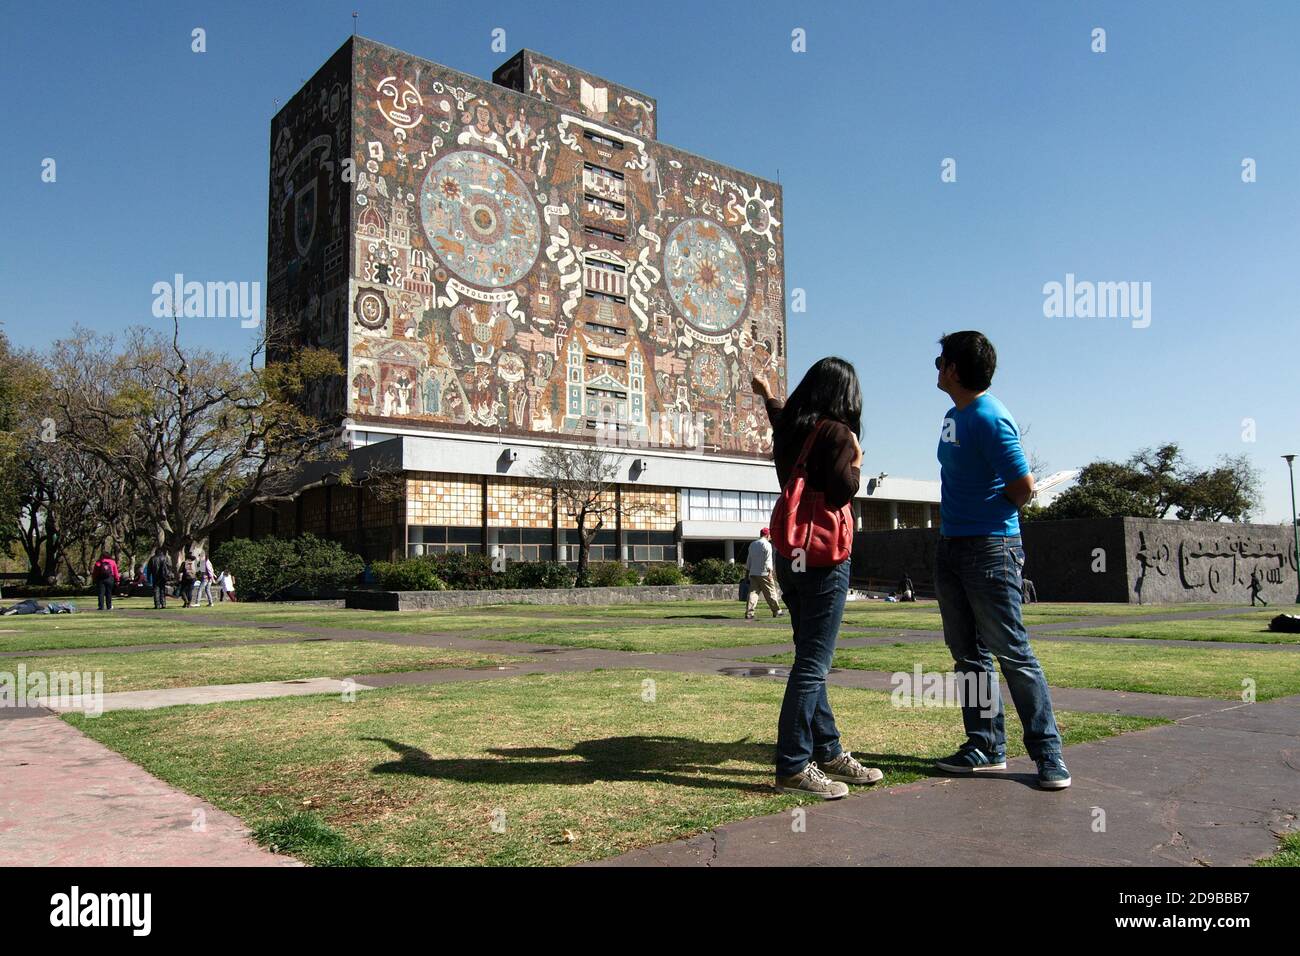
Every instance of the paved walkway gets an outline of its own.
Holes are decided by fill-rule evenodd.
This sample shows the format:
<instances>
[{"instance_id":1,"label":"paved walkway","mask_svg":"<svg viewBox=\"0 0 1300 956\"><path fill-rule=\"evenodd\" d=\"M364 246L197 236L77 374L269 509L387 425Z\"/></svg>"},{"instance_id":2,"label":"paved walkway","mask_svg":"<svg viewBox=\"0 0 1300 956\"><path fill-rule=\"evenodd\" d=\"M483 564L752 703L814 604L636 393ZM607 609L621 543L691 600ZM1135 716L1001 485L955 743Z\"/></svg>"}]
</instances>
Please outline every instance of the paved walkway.
<instances>
[{"instance_id":1,"label":"paved walkway","mask_svg":"<svg viewBox=\"0 0 1300 956\"><path fill-rule=\"evenodd\" d=\"M1217 708L1167 725L1067 748L1065 755L1075 781L1069 790L1051 793L1035 788L1033 763L1026 758L1009 761L1007 773L971 778L936 778L807 807L803 830L796 832L792 813L771 815L730 823L688 840L642 849L596 864L620 866L877 865L980 866L1013 865L1217 866L1246 864L1276 851L1276 835L1296 829L1300 795L1300 696L1262 704L1234 705L1219 700Z\"/></svg>"},{"instance_id":2,"label":"paved walkway","mask_svg":"<svg viewBox=\"0 0 1300 956\"><path fill-rule=\"evenodd\" d=\"M1005 774L969 780L937 778L807 808L806 832L793 832L787 814L732 823L687 841L643 849L608 862L612 865L883 864L1219 864L1248 862L1275 849L1275 833L1295 828L1300 778L1300 697L1263 704L1088 689L1052 688L1057 709L1164 717L1177 723L1070 748L1067 755L1076 783L1065 793L1043 794L1032 785L1032 763L1014 760ZM115 864L284 865L294 862L257 848L236 819L170 787L40 708L0 716L0 862ZM363 641L508 653L535 659L498 666L351 676L357 689L495 679L506 675L633 667L694 673L750 672L746 660L789 650L785 621L754 622L756 641L774 640L746 647L660 653L589 649L491 639L512 628L406 634L223 618L220 625L285 632L239 645L325 641ZM343 691L338 678L105 694L104 709L135 709ZM940 631L845 628L844 646L939 640ZM1109 625L1134 619L1107 617L1031 628L1037 638L1109 643L1120 639L1052 634L1053 630ZM891 690L887 672L845 670L831 673L832 685ZM223 641L90 649L84 652L116 653L229 645ZM1245 613L1233 609L1144 615L1140 621L1185 620ZM1216 643L1210 646L1296 650L1296 645ZM84 653L74 648L47 652L8 652L0 657ZM212 620L168 611L179 622L212 625ZM189 828L194 810L202 810L207 825L199 833ZM784 680L782 674L757 665L755 679ZM1132 641L1138 643L1206 646L1194 641ZM660 618L619 618L630 623L664 623ZM1096 831L1097 807L1105 813L1105 830ZM152 611L123 611L126 615L156 616Z\"/></svg>"},{"instance_id":3,"label":"paved walkway","mask_svg":"<svg viewBox=\"0 0 1300 956\"><path fill-rule=\"evenodd\" d=\"M254 844L240 820L169 785L41 709L0 709L0 866L295 866L298 861L271 853Z\"/></svg>"}]
</instances>

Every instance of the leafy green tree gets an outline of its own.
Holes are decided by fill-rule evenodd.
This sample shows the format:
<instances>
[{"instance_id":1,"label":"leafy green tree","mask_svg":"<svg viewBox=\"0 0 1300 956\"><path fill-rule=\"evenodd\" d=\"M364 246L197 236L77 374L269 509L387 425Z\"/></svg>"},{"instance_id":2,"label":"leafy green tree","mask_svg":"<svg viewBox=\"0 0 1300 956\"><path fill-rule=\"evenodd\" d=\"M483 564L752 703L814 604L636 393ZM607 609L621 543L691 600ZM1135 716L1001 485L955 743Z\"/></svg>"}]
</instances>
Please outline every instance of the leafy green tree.
<instances>
[{"instance_id":1,"label":"leafy green tree","mask_svg":"<svg viewBox=\"0 0 1300 956\"><path fill-rule=\"evenodd\" d=\"M1246 521L1258 505L1261 481L1247 456L1223 457L1216 467L1200 472L1187 463L1175 442L1140 450L1125 462L1097 461L1083 467L1074 486L1062 493L1048 507L1027 509L1023 516L1027 519L1055 519L1121 516L1156 519L1167 518L1172 510L1179 519Z\"/></svg>"},{"instance_id":2,"label":"leafy green tree","mask_svg":"<svg viewBox=\"0 0 1300 956\"><path fill-rule=\"evenodd\" d=\"M1178 518L1183 519L1209 521L1229 520L1236 522L1247 521L1258 505L1261 495L1261 478L1246 454L1236 456L1222 456L1215 467L1192 474L1186 479L1178 505Z\"/></svg>"}]
</instances>

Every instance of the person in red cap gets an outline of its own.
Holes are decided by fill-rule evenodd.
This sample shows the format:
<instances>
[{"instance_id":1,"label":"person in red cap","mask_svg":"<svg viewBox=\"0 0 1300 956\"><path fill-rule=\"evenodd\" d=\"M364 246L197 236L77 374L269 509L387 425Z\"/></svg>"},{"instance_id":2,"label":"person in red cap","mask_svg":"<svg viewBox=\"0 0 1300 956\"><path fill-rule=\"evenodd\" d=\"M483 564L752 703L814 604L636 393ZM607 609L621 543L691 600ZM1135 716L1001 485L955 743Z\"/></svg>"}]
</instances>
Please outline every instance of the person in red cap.
<instances>
[{"instance_id":1,"label":"person in red cap","mask_svg":"<svg viewBox=\"0 0 1300 956\"><path fill-rule=\"evenodd\" d=\"M760 595L765 599L772 612L772 617L780 617L783 612L779 602L777 587L774 576L773 553L769 528L765 527L760 531L760 537L750 544L747 557L747 571L749 578L749 589L745 619L753 620Z\"/></svg>"}]
</instances>

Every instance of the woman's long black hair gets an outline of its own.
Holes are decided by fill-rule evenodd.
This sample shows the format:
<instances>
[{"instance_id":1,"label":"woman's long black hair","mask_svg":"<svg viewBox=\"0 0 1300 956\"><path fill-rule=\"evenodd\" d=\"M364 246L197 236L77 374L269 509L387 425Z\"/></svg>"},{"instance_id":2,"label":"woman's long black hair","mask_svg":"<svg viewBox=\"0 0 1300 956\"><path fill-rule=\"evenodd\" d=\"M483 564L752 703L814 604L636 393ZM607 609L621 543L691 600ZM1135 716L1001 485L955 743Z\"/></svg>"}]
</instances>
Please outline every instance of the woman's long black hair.
<instances>
[{"instance_id":1,"label":"woman's long black hair","mask_svg":"<svg viewBox=\"0 0 1300 956\"><path fill-rule=\"evenodd\" d=\"M774 452L779 448L783 451L787 442L802 442L819 418L829 418L844 424L860 439L861 431L862 396L859 381L854 366L843 358L828 356L816 362L789 396L782 412L778 428L774 430Z\"/></svg>"}]
</instances>

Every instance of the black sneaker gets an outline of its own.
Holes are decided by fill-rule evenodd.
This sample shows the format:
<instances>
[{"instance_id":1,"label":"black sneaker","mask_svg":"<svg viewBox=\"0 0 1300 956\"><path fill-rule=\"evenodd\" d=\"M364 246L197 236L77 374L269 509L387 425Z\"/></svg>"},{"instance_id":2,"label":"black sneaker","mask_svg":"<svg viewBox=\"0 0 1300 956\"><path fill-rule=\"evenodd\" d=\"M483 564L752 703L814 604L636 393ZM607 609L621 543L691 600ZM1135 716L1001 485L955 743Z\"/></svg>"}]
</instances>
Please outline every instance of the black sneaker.
<instances>
[{"instance_id":1,"label":"black sneaker","mask_svg":"<svg viewBox=\"0 0 1300 956\"><path fill-rule=\"evenodd\" d=\"M1037 759L1039 788L1047 790L1056 790L1068 788L1072 782L1068 769L1059 754L1049 754Z\"/></svg>"},{"instance_id":2,"label":"black sneaker","mask_svg":"<svg viewBox=\"0 0 1300 956\"><path fill-rule=\"evenodd\" d=\"M937 761L936 766L939 770L953 774L967 774L981 772L1005 770L1007 765L1004 753L990 757L977 747L966 745L953 755Z\"/></svg>"}]
</instances>

